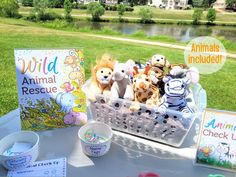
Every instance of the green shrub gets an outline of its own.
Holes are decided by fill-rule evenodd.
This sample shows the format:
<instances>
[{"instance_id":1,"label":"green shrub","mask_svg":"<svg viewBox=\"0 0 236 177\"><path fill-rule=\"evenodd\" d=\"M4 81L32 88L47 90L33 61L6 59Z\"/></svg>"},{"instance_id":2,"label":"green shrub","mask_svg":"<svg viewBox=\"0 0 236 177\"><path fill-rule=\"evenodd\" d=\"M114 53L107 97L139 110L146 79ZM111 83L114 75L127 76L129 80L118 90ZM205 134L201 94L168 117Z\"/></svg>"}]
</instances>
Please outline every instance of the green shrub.
<instances>
[{"instance_id":1,"label":"green shrub","mask_svg":"<svg viewBox=\"0 0 236 177\"><path fill-rule=\"evenodd\" d=\"M78 8L81 9L87 9L87 5L85 4L78 4Z\"/></svg>"},{"instance_id":2,"label":"green shrub","mask_svg":"<svg viewBox=\"0 0 236 177\"><path fill-rule=\"evenodd\" d=\"M24 18L24 19L29 21L36 22L37 20L37 18L36 14L31 12L30 14L25 17Z\"/></svg>"},{"instance_id":3,"label":"green shrub","mask_svg":"<svg viewBox=\"0 0 236 177\"><path fill-rule=\"evenodd\" d=\"M125 12L125 5L121 4L117 5L118 14L120 19L121 19Z\"/></svg>"},{"instance_id":4,"label":"green shrub","mask_svg":"<svg viewBox=\"0 0 236 177\"><path fill-rule=\"evenodd\" d=\"M34 6L33 11L38 15L43 15L44 14L46 9L48 8L48 0L34 0L33 3L33 8Z\"/></svg>"},{"instance_id":5,"label":"green shrub","mask_svg":"<svg viewBox=\"0 0 236 177\"><path fill-rule=\"evenodd\" d=\"M208 11L206 18L207 16L207 20L209 23L213 23L216 19L216 10L212 8L209 8Z\"/></svg>"},{"instance_id":6,"label":"green shrub","mask_svg":"<svg viewBox=\"0 0 236 177\"><path fill-rule=\"evenodd\" d=\"M104 5L105 10L112 11L117 11L117 6L111 5Z\"/></svg>"},{"instance_id":7,"label":"green shrub","mask_svg":"<svg viewBox=\"0 0 236 177\"><path fill-rule=\"evenodd\" d=\"M140 8L139 13L138 13L141 18L141 22L144 23L149 23L153 21L151 20L153 15L153 14L150 8L144 7L142 8Z\"/></svg>"},{"instance_id":8,"label":"green shrub","mask_svg":"<svg viewBox=\"0 0 236 177\"><path fill-rule=\"evenodd\" d=\"M89 2L87 9L87 13L91 14L92 16L92 20L95 21L99 21L101 16L105 13L105 10L103 6L99 3L95 2L91 2L90 4Z\"/></svg>"},{"instance_id":9,"label":"green shrub","mask_svg":"<svg viewBox=\"0 0 236 177\"><path fill-rule=\"evenodd\" d=\"M62 19L64 18L60 15L54 12L46 12L46 13L39 15L38 19L39 18L38 20L43 21L52 21L56 19Z\"/></svg>"},{"instance_id":10,"label":"green shrub","mask_svg":"<svg viewBox=\"0 0 236 177\"><path fill-rule=\"evenodd\" d=\"M192 5L194 8L198 7L196 8L202 7L203 4L203 0L192 0Z\"/></svg>"},{"instance_id":11,"label":"green shrub","mask_svg":"<svg viewBox=\"0 0 236 177\"><path fill-rule=\"evenodd\" d=\"M16 18L20 17L20 16L18 12L19 6L17 0L1 0L0 7L0 15L6 17L16 17Z\"/></svg>"},{"instance_id":12,"label":"green shrub","mask_svg":"<svg viewBox=\"0 0 236 177\"><path fill-rule=\"evenodd\" d=\"M72 4L72 8L75 9L79 8L78 7L78 2L73 2Z\"/></svg>"},{"instance_id":13,"label":"green shrub","mask_svg":"<svg viewBox=\"0 0 236 177\"><path fill-rule=\"evenodd\" d=\"M33 5L33 0L22 0L21 2L23 6L28 6L32 7Z\"/></svg>"},{"instance_id":14,"label":"green shrub","mask_svg":"<svg viewBox=\"0 0 236 177\"><path fill-rule=\"evenodd\" d=\"M196 8L196 10L195 8L192 16L193 24L195 25L199 24L203 14L203 10L199 8Z\"/></svg>"},{"instance_id":15,"label":"green shrub","mask_svg":"<svg viewBox=\"0 0 236 177\"><path fill-rule=\"evenodd\" d=\"M55 12L44 12L46 13L41 13L36 15L35 13L31 13L25 17L26 20L33 21L33 22L40 21L52 21L57 20L55 19L62 20L63 18L63 17Z\"/></svg>"},{"instance_id":16,"label":"green shrub","mask_svg":"<svg viewBox=\"0 0 236 177\"><path fill-rule=\"evenodd\" d=\"M130 6L126 6L125 9L125 11L130 11L130 12L134 11L134 8Z\"/></svg>"},{"instance_id":17,"label":"green shrub","mask_svg":"<svg viewBox=\"0 0 236 177\"><path fill-rule=\"evenodd\" d=\"M226 0L226 3L225 1L227 8L231 8L236 9L236 0Z\"/></svg>"},{"instance_id":18,"label":"green shrub","mask_svg":"<svg viewBox=\"0 0 236 177\"><path fill-rule=\"evenodd\" d=\"M68 21L72 21L72 18L70 12L71 14L72 8L73 6L71 1L69 0L65 0L64 3L65 17L66 20Z\"/></svg>"},{"instance_id":19,"label":"green shrub","mask_svg":"<svg viewBox=\"0 0 236 177\"><path fill-rule=\"evenodd\" d=\"M65 0L49 0L48 6L51 8L59 8L63 7L64 1Z\"/></svg>"}]
</instances>

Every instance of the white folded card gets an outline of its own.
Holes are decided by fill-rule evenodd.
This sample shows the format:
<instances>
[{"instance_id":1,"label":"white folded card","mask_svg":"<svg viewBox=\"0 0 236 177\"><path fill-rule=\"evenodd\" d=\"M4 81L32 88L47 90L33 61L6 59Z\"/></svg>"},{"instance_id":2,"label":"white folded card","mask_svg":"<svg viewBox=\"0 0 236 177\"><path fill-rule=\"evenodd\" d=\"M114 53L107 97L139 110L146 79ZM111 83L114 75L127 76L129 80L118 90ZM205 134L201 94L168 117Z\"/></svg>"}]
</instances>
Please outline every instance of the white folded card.
<instances>
[{"instance_id":1,"label":"white folded card","mask_svg":"<svg viewBox=\"0 0 236 177\"><path fill-rule=\"evenodd\" d=\"M23 169L14 171L9 171L7 175L7 176L12 177L23 177L21 176L28 177L47 177L49 176L54 177L52 176L59 177L66 177L66 158L62 158L58 159L48 160L43 161L39 161L35 162L31 165Z\"/></svg>"}]
</instances>

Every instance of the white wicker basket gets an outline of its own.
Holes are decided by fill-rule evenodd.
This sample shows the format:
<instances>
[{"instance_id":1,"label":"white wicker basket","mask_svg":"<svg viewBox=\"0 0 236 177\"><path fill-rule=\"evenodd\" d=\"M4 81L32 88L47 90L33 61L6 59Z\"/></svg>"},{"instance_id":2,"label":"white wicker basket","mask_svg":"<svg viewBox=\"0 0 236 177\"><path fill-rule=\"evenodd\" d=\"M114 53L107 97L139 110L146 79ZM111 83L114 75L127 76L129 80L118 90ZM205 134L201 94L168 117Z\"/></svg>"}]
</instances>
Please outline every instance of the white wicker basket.
<instances>
[{"instance_id":1,"label":"white wicker basket","mask_svg":"<svg viewBox=\"0 0 236 177\"><path fill-rule=\"evenodd\" d=\"M198 84L191 87L190 89L192 93L189 97L188 105L194 110L194 113L190 119L184 119L181 112L171 110L167 110L167 112L164 116L157 112L157 107L148 107L144 104L140 104L140 109L136 111L131 111L129 108L134 102L121 99L115 99L101 95L96 95L96 101L93 102L88 100L88 111L91 115L94 120L106 123L113 129L131 134L153 140L159 142L178 147L182 144L184 139L188 133L196 117L198 117L203 112L206 107L206 93L204 89L200 86L202 85ZM90 84L90 80L88 80L83 87L86 94L91 94L87 92Z\"/></svg>"}]
</instances>

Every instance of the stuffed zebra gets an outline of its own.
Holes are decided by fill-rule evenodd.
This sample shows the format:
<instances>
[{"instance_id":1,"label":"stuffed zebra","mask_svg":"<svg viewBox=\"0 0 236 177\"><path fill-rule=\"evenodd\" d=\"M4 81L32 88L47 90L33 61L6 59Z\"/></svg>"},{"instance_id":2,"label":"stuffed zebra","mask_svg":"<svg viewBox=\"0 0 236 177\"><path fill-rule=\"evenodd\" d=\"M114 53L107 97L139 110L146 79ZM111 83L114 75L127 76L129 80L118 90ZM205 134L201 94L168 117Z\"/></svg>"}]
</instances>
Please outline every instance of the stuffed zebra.
<instances>
[{"instance_id":1,"label":"stuffed zebra","mask_svg":"<svg viewBox=\"0 0 236 177\"><path fill-rule=\"evenodd\" d=\"M163 79L163 80L165 84L165 93L162 98L161 104L158 109L158 113L159 111L162 115L167 113L166 112L167 108L173 110L177 111L181 111L183 114L183 118L190 118L192 115L192 110L187 106L187 102L186 97L189 93L188 86L190 84L190 80L187 77L183 78L176 78L172 76L165 76Z\"/></svg>"}]
</instances>

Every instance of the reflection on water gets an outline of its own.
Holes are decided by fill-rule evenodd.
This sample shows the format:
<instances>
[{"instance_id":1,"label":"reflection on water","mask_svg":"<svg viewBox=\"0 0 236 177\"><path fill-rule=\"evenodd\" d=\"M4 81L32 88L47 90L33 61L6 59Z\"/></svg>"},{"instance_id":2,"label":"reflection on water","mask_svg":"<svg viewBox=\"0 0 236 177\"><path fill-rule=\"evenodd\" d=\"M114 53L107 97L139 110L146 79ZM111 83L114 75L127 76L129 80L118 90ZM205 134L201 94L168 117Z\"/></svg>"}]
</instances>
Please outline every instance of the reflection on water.
<instances>
[{"instance_id":1,"label":"reflection on water","mask_svg":"<svg viewBox=\"0 0 236 177\"><path fill-rule=\"evenodd\" d=\"M161 35L170 36L180 41L181 41L185 42L190 40L193 38L200 36L211 36L215 37L217 36L221 36L225 38L234 42L236 42L236 27L224 26L197 26L185 25L163 24L148 24L126 23L109 23L89 22L81 21L77 23L80 28L87 27L92 29L99 30L105 27L108 27L116 31L118 31L124 34L130 34L134 33L138 31L144 31L148 36L152 36Z\"/></svg>"}]
</instances>

